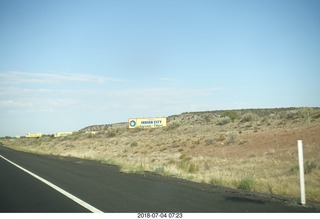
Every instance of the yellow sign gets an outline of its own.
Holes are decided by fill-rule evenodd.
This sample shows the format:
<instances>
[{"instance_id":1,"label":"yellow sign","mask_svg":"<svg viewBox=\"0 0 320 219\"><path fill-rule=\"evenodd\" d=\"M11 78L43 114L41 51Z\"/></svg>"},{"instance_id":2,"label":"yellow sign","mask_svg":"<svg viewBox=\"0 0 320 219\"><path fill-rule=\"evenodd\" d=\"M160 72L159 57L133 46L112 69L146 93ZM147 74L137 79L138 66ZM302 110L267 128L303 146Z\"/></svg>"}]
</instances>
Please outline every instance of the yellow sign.
<instances>
[{"instance_id":1,"label":"yellow sign","mask_svg":"<svg viewBox=\"0 0 320 219\"><path fill-rule=\"evenodd\" d=\"M132 118L128 119L128 126L130 129L133 128L141 127L142 128L153 128L162 127L166 126L166 117L159 117L155 118Z\"/></svg>"}]
</instances>

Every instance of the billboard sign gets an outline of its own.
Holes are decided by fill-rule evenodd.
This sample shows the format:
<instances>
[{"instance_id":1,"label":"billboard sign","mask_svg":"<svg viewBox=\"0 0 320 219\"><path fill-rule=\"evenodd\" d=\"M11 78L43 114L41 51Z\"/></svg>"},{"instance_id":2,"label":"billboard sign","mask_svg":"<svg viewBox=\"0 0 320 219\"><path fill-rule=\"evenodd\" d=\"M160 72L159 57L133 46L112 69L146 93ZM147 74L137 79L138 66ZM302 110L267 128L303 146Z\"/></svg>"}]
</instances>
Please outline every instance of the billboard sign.
<instances>
[{"instance_id":1,"label":"billboard sign","mask_svg":"<svg viewBox=\"0 0 320 219\"><path fill-rule=\"evenodd\" d=\"M166 126L166 117L157 117L155 118L129 118L128 121L128 125L129 129L141 127L142 128L153 128L162 127Z\"/></svg>"}]
</instances>

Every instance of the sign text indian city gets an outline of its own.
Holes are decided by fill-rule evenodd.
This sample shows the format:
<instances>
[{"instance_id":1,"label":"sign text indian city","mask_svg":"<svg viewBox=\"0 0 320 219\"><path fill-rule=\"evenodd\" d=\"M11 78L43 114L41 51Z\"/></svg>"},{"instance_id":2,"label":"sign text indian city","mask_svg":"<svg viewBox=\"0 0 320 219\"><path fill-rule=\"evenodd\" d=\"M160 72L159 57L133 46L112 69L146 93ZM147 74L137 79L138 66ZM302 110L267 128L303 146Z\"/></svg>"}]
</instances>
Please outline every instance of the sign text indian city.
<instances>
[{"instance_id":1,"label":"sign text indian city","mask_svg":"<svg viewBox=\"0 0 320 219\"><path fill-rule=\"evenodd\" d=\"M151 128L162 127L166 126L166 117L159 117L155 118L129 118L128 121L128 127L131 128L135 128L139 127L144 128Z\"/></svg>"}]
</instances>

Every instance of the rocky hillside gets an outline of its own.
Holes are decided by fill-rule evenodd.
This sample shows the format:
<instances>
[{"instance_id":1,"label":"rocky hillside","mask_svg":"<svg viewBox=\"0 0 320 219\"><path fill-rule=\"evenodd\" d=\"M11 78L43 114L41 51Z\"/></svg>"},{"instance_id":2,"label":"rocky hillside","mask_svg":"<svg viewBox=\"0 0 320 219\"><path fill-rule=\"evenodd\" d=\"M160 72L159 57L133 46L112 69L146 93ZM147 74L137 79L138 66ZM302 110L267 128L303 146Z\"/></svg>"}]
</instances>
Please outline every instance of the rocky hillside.
<instances>
[{"instance_id":1,"label":"rocky hillside","mask_svg":"<svg viewBox=\"0 0 320 219\"><path fill-rule=\"evenodd\" d=\"M285 122L282 124L289 123L310 123L320 118L320 108L268 108L266 109L249 109L227 110L222 110L199 112L187 112L177 115L172 115L167 117L167 124L171 125L175 123L180 125L209 124L211 123L223 125L232 122L243 122L246 120L251 121L267 119L273 119L282 120ZM127 126L127 122L123 122L119 123L112 124L92 125L79 130L80 132L93 131L106 131L113 128L123 128Z\"/></svg>"}]
</instances>

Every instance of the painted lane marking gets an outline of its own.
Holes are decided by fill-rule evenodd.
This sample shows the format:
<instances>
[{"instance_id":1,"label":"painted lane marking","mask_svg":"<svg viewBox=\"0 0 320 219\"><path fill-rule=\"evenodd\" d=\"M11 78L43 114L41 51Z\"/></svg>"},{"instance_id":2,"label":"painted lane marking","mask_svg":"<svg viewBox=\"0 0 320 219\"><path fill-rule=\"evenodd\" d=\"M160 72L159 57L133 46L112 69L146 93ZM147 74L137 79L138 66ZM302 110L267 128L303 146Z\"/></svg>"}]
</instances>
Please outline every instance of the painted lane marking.
<instances>
[{"instance_id":1,"label":"painted lane marking","mask_svg":"<svg viewBox=\"0 0 320 219\"><path fill-rule=\"evenodd\" d=\"M72 200L90 211L94 213L103 213L102 211L96 208L82 200L66 191L57 186L41 177L35 174L20 166L9 160L1 155L0 156L0 157L13 165L27 173L37 179L54 189Z\"/></svg>"}]
</instances>

